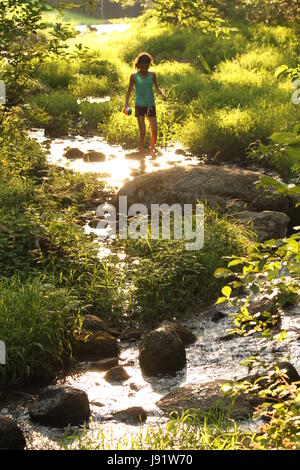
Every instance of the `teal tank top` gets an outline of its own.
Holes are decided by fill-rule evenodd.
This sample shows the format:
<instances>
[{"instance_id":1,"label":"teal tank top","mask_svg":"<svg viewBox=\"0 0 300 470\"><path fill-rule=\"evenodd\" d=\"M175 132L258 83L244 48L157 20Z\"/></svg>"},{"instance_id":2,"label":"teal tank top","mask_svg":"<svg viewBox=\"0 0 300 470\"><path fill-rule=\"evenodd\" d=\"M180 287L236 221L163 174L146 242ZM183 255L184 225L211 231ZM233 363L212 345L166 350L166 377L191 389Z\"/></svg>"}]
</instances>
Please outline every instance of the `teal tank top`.
<instances>
[{"instance_id":1,"label":"teal tank top","mask_svg":"<svg viewBox=\"0 0 300 470\"><path fill-rule=\"evenodd\" d=\"M143 77L138 72L136 75L135 85L136 93L136 100L135 102L136 106L147 107L154 106L155 102L154 98L153 85L153 80L152 73L149 71L147 77Z\"/></svg>"}]
</instances>

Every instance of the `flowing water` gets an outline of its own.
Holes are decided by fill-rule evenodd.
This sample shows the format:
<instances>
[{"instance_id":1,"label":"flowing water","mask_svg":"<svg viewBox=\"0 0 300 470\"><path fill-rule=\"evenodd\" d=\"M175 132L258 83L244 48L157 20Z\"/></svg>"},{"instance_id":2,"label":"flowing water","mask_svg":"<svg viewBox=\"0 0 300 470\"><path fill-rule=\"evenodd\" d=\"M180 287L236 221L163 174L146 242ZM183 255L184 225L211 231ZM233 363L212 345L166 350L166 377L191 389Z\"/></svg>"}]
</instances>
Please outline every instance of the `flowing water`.
<instances>
[{"instance_id":1,"label":"flowing water","mask_svg":"<svg viewBox=\"0 0 300 470\"><path fill-rule=\"evenodd\" d=\"M154 158L149 155L141 159L136 152L130 151L125 151L121 146L108 144L103 137L98 136L86 137L78 135L73 137L52 139L50 140L45 137L44 129L32 129L28 134L38 142L46 149L48 156L48 161L61 167L65 167L83 173L91 172L99 174L99 180L104 181L108 187L115 191L119 189L125 182L142 173L147 173L176 166L182 166L188 163L190 165L199 165L199 159L190 155L182 154L181 149L175 146L167 149L160 149L159 155ZM86 162L81 158L74 160L67 159L64 155L66 147L80 149L84 154L91 150L105 154L105 161L96 163L90 162Z\"/></svg>"},{"instance_id":2,"label":"flowing water","mask_svg":"<svg viewBox=\"0 0 300 470\"><path fill-rule=\"evenodd\" d=\"M145 432L150 425L155 426L166 423L167 419L156 406L157 400L177 387L193 383L202 383L220 379L235 379L247 375L247 369L239 364L242 360L260 353L264 340L255 337L237 338L227 341L221 339L230 327L230 320L228 316L216 323L212 321L212 310L197 312L193 318L183 323L194 332L197 339L195 343L186 348L187 366L174 377L164 376L149 379L143 376L139 367L138 354L139 342L121 342L120 364L124 366L130 378L121 385L107 382L103 377L105 373L91 370L88 362L80 364L77 369L65 377L58 379L56 383L74 386L83 390L87 393L90 401L92 421L87 430L87 437L94 443L99 442L99 434L103 432L112 449L125 436L130 440L138 431ZM59 449L64 436L64 430L39 425L31 422L27 408L33 398L29 395L24 397L16 395L1 403L0 414L12 417L23 429L29 449ZM299 314L300 306L286 310L282 316L282 328L288 329L288 340L283 343L270 342L262 357L265 362L271 364L276 361L289 361L300 371L299 349L297 344L300 330ZM112 414L132 406L142 406L148 413L147 422L140 427L115 421ZM252 430L257 429L257 423L250 421L238 422L243 429ZM67 434L82 433L82 426L72 426Z\"/></svg>"},{"instance_id":3,"label":"flowing water","mask_svg":"<svg viewBox=\"0 0 300 470\"><path fill-rule=\"evenodd\" d=\"M104 431L113 449L117 441L125 435L129 437L140 429L136 426L114 421L113 413L134 406L142 406L148 413L147 421L141 428L145 431L149 425L158 425L166 422L167 418L163 417L156 405L156 401L176 387L194 383L202 383L214 380L239 378L247 375L247 369L239 364L242 360L259 354L263 345L263 340L255 337L236 337L228 341L221 340L230 328L231 318L227 315L217 322L213 321L213 309L195 311L193 318L182 322L196 334L197 341L186 348L187 366L174 377L144 378L139 367L138 352L139 342L121 342L121 354L120 365L124 365L130 378L121 385L108 383L103 377L104 373L91 370L88 363L82 363L68 375L57 380L56 384L65 384L80 388L87 392L91 405L92 421L87 430L87 436L97 443L98 433ZM84 173L90 171L99 173L99 177L115 190L119 188L137 172L150 172L173 165L195 164L199 164L199 160L186 156L176 154L176 148L169 149L156 159L146 158L144 167L140 169L141 161L135 156L124 152L121 147L108 145L100 136L87 138L78 136L72 138L47 141L42 130L33 130L30 135L47 148L49 161L54 164L70 168ZM24 432L29 449L52 449L59 448L65 431L32 423L29 418L28 407L33 397L39 391L35 389L20 393L18 391L0 402L0 414L11 417L17 422ZM300 306L287 309L282 315L282 329L288 330L288 340L282 343L269 342L267 348L263 353L263 359L270 364L276 361L289 361L300 371L299 349L297 349L300 327L299 318ZM66 146L78 148L84 152L91 150L103 152L106 156L105 161L100 163L87 163L82 160L68 161L63 155ZM70 433L76 432L82 433L82 426L70 428ZM247 421L247 427L251 429L253 422ZM102 245L104 251L108 248Z\"/></svg>"}]
</instances>

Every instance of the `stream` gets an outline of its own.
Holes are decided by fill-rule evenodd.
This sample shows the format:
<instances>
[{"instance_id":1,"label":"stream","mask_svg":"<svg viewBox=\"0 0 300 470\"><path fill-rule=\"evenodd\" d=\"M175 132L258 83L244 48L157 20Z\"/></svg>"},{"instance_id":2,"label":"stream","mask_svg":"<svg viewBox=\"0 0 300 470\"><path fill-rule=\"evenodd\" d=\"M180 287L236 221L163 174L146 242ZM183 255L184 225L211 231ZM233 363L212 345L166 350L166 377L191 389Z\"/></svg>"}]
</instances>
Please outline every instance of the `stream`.
<instances>
[{"instance_id":1,"label":"stream","mask_svg":"<svg viewBox=\"0 0 300 470\"><path fill-rule=\"evenodd\" d=\"M175 388L192 383L202 383L219 379L235 379L247 375L247 369L239 364L242 360L259 353L263 343L263 339L252 337L240 337L225 341L221 339L230 327L229 315L217 322L213 321L212 308L195 313L192 319L180 323L191 329L197 338L196 342L186 348L187 366L173 377L167 376L152 378L143 377L139 366L138 355L139 342L121 342L120 366L123 364L130 378L121 385L110 383L103 379L105 372L97 372L89 369L89 363L80 363L77 369L55 382L59 385L70 385L85 391L89 396L92 420L87 430L87 437L96 444L104 433L108 447L115 448L125 435L128 440L140 431L145 432L149 426L162 425L168 421L154 403ZM59 449L64 436L65 430L44 426L31 422L27 408L37 390L26 390L26 395L15 393L0 404L0 414L14 419L23 431L27 442L28 449ZM300 325L299 317L300 305L286 310L282 316L282 328L288 330L288 339L284 343L270 342L262 357L265 362L270 364L276 361L290 361L299 371L300 363L298 344ZM118 422L111 416L114 412L126 409L132 406L142 406L149 415L145 424L138 426ZM237 422L242 429L256 431L259 423L250 420ZM71 426L69 433L82 433L83 426Z\"/></svg>"},{"instance_id":2,"label":"stream","mask_svg":"<svg viewBox=\"0 0 300 470\"><path fill-rule=\"evenodd\" d=\"M130 378L121 385L109 383L103 379L105 372L92 371L88 362L80 364L65 376L57 378L56 385L70 385L84 390L89 396L92 420L87 429L87 437L96 443L99 438L99 433L104 432L110 445L113 449L125 434L128 438L139 431L139 426L116 422L113 417L113 413L133 406L141 406L146 410L148 417L146 423L140 426L144 431L151 425L155 426L165 423L167 419L157 407L156 402L176 387L192 383L202 383L219 379L231 379L243 377L248 373L247 368L239 365L243 359L259 354L264 340L257 337L235 337L228 341L222 339L230 327L231 320L228 314L217 322L214 316L214 308L200 308L190 319L180 322L193 331L197 338L196 342L186 348L187 366L174 377L165 376L150 379L143 376L140 369L138 357L140 341L129 342L121 341L120 365L124 366ZM41 128L30 131L30 136L36 140L46 149L50 163L82 172L96 172L112 191L117 191L126 181L143 172L150 172L176 165L192 164L197 165L201 164L198 159L190 155L183 155L176 147L163 150L157 158L146 157L141 169L141 160L131 152L126 153L120 146L110 146L102 137L88 137L78 136L48 140ZM13 418L24 432L28 449L60 449L65 430L39 425L30 421L28 407L34 396L41 390L37 387L33 389L27 388L22 392L14 392L0 401L0 414ZM282 329L288 330L288 340L282 343L271 341L261 357L270 365L276 361L290 361L300 372L300 361L297 342L299 337L300 325L299 317L300 305L287 309L282 314ZM107 160L97 163L87 163L81 159L69 160L64 157L64 149L69 146L77 148L84 152L91 150L105 153ZM257 425L253 420L240 423L246 429L256 430ZM72 426L69 431L81 433L84 426Z\"/></svg>"}]
</instances>

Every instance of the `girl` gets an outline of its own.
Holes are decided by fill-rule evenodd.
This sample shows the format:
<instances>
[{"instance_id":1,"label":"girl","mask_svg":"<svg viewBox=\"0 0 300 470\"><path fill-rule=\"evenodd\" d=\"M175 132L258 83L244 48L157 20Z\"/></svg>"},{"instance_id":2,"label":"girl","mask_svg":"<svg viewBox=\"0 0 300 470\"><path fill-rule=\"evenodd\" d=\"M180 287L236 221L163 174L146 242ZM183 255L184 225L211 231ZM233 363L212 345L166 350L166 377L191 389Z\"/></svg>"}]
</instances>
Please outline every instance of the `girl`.
<instances>
[{"instance_id":1,"label":"girl","mask_svg":"<svg viewBox=\"0 0 300 470\"><path fill-rule=\"evenodd\" d=\"M153 57L149 54L144 52L139 54L135 61L135 66L138 72L131 75L130 80L129 87L126 95L125 110L128 106L130 96L133 86L135 85L136 96L135 105L135 115L138 121L140 135L139 142L139 149L141 156L145 156L145 135L146 131L145 120L145 116L147 116L150 124L151 132L151 141L150 152L153 157L154 153L154 149L157 139L157 127L156 110L153 89L153 84L164 100L166 100L166 96L162 89L158 85L156 74L148 71L150 66L153 65Z\"/></svg>"}]
</instances>

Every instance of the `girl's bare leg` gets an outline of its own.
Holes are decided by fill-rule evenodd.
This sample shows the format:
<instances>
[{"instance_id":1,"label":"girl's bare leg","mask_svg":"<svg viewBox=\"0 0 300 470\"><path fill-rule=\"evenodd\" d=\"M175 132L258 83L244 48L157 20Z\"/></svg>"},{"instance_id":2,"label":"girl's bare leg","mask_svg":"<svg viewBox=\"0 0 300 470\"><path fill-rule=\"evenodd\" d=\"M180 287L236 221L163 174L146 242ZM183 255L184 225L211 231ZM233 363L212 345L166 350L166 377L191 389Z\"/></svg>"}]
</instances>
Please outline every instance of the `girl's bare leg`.
<instances>
[{"instance_id":1,"label":"girl's bare leg","mask_svg":"<svg viewBox=\"0 0 300 470\"><path fill-rule=\"evenodd\" d=\"M141 155L145 155L145 136L146 132L145 119L143 116L139 116L137 117L139 128L140 137L139 142L139 150Z\"/></svg>"},{"instance_id":2,"label":"girl's bare leg","mask_svg":"<svg viewBox=\"0 0 300 470\"><path fill-rule=\"evenodd\" d=\"M152 153L154 149L155 145L157 141L157 118L155 117L148 117L151 130L151 140L150 153Z\"/></svg>"}]
</instances>

